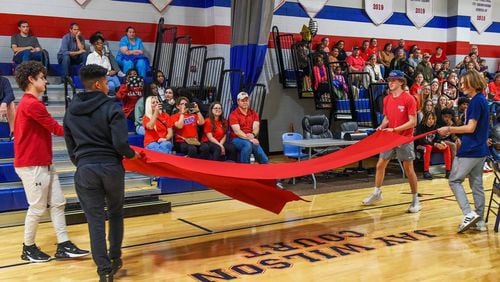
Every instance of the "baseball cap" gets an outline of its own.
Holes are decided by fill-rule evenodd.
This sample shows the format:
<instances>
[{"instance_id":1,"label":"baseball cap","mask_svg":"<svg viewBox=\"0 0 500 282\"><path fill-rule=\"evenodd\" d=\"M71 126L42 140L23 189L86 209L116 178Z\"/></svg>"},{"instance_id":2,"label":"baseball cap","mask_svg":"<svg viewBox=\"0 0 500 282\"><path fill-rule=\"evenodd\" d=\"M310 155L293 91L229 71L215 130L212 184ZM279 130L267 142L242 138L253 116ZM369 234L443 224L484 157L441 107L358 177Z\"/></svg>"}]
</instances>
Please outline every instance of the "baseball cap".
<instances>
[{"instance_id":1,"label":"baseball cap","mask_svg":"<svg viewBox=\"0 0 500 282\"><path fill-rule=\"evenodd\" d=\"M405 79L405 75L402 71L398 70L392 70L389 74L387 79Z\"/></svg>"},{"instance_id":2,"label":"baseball cap","mask_svg":"<svg viewBox=\"0 0 500 282\"><path fill-rule=\"evenodd\" d=\"M434 78L431 83L432 84L436 83L439 84L439 80L436 78Z\"/></svg>"},{"instance_id":3,"label":"baseball cap","mask_svg":"<svg viewBox=\"0 0 500 282\"><path fill-rule=\"evenodd\" d=\"M237 96L237 100L239 100L244 99L249 97L248 93L244 92L240 92Z\"/></svg>"}]
</instances>

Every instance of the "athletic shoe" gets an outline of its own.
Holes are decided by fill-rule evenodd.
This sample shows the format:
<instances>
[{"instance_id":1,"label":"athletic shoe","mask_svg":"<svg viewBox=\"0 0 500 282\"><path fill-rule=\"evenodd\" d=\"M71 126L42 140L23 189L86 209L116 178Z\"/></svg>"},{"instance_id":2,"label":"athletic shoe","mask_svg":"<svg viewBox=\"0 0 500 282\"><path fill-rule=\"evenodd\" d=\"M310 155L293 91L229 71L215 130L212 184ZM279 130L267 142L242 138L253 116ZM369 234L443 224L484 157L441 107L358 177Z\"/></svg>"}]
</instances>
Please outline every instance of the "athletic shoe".
<instances>
[{"instance_id":1,"label":"athletic shoe","mask_svg":"<svg viewBox=\"0 0 500 282\"><path fill-rule=\"evenodd\" d=\"M480 219L480 217L476 212L472 211L471 212L464 216L462 222L459 226L459 230L458 233L462 233L467 230L471 227L475 225Z\"/></svg>"},{"instance_id":2,"label":"athletic shoe","mask_svg":"<svg viewBox=\"0 0 500 282\"><path fill-rule=\"evenodd\" d=\"M117 273L119 269L121 269L123 265L122 262L121 258L116 258L118 259L111 259L112 269L112 273L113 275Z\"/></svg>"},{"instance_id":3,"label":"athletic shoe","mask_svg":"<svg viewBox=\"0 0 500 282\"><path fill-rule=\"evenodd\" d=\"M120 70L117 74L117 76L121 78L126 76L126 74L121 71Z\"/></svg>"},{"instance_id":4,"label":"athletic shoe","mask_svg":"<svg viewBox=\"0 0 500 282\"><path fill-rule=\"evenodd\" d=\"M58 244L56 254L55 252L55 257L58 258L74 258L81 257L85 256L89 254L89 251L80 249L70 241L69 240L65 242L63 242Z\"/></svg>"},{"instance_id":5,"label":"athletic shoe","mask_svg":"<svg viewBox=\"0 0 500 282\"><path fill-rule=\"evenodd\" d=\"M489 164L485 162L483 168L483 172L486 173L492 172L492 168L488 165Z\"/></svg>"},{"instance_id":6,"label":"athletic shoe","mask_svg":"<svg viewBox=\"0 0 500 282\"><path fill-rule=\"evenodd\" d=\"M450 171L447 170L445 173L445 178L448 179L449 179L450 175Z\"/></svg>"},{"instance_id":7,"label":"athletic shoe","mask_svg":"<svg viewBox=\"0 0 500 282\"><path fill-rule=\"evenodd\" d=\"M420 211L422 209L421 206L420 202L413 202L415 203L411 203L407 211L410 213L416 213Z\"/></svg>"},{"instance_id":8,"label":"athletic shoe","mask_svg":"<svg viewBox=\"0 0 500 282\"><path fill-rule=\"evenodd\" d=\"M280 181L276 181L276 187L280 189L285 189L283 183Z\"/></svg>"},{"instance_id":9,"label":"athletic shoe","mask_svg":"<svg viewBox=\"0 0 500 282\"><path fill-rule=\"evenodd\" d=\"M373 192L373 193L362 201L363 205L372 205L382 200L382 192Z\"/></svg>"},{"instance_id":10,"label":"athletic shoe","mask_svg":"<svg viewBox=\"0 0 500 282\"><path fill-rule=\"evenodd\" d=\"M471 230L480 231L478 232L483 232L487 231L486 223L482 220L479 220L475 225L470 227Z\"/></svg>"},{"instance_id":11,"label":"athletic shoe","mask_svg":"<svg viewBox=\"0 0 500 282\"><path fill-rule=\"evenodd\" d=\"M105 273L103 274L99 274L99 282L113 282L113 273Z\"/></svg>"},{"instance_id":12,"label":"athletic shoe","mask_svg":"<svg viewBox=\"0 0 500 282\"><path fill-rule=\"evenodd\" d=\"M432 174L427 171L424 171L423 176L423 178L428 180L432 180L433 178Z\"/></svg>"},{"instance_id":13,"label":"athletic shoe","mask_svg":"<svg viewBox=\"0 0 500 282\"><path fill-rule=\"evenodd\" d=\"M23 244L23 251L21 257L21 259L32 262L37 263L50 261L51 257L45 253L40 250L35 244L28 246L27 246Z\"/></svg>"}]
</instances>

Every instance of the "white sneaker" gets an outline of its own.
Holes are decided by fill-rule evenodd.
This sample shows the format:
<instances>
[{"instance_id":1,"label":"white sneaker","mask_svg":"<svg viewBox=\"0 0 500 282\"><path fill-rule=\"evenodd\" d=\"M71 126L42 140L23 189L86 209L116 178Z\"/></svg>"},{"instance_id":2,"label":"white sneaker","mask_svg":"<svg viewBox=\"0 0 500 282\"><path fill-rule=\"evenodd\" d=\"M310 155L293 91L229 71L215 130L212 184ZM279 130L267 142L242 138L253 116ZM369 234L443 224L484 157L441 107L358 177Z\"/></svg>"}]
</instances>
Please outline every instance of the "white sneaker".
<instances>
[{"instance_id":1,"label":"white sneaker","mask_svg":"<svg viewBox=\"0 0 500 282\"><path fill-rule=\"evenodd\" d=\"M120 71L117 73L118 77L124 77L127 75L121 71Z\"/></svg>"},{"instance_id":2,"label":"white sneaker","mask_svg":"<svg viewBox=\"0 0 500 282\"><path fill-rule=\"evenodd\" d=\"M462 223L459 226L459 228L458 233L462 233L467 230L471 227L475 225L480 219L480 217L476 212L472 211L463 217Z\"/></svg>"},{"instance_id":3,"label":"white sneaker","mask_svg":"<svg viewBox=\"0 0 500 282\"><path fill-rule=\"evenodd\" d=\"M363 205L372 205L382 200L382 192L373 192L373 193L362 201Z\"/></svg>"},{"instance_id":4,"label":"white sneaker","mask_svg":"<svg viewBox=\"0 0 500 282\"><path fill-rule=\"evenodd\" d=\"M479 220L475 225L470 227L471 230L474 230L479 232L483 232L487 231L486 223L482 220Z\"/></svg>"},{"instance_id":5,"label":"white sneaker","mask_svg":"<svg viewBox=\"0 0 500 282\"><path fill-rule=\"evenodd\" d=\"M276 187L279 189L285 189L283 183L280 181L276 181Z\"/></svg>"},{"instance_id":6,"label":"white sneaker","mask_svg":"<svg viewBox=\"0 0 500 282\"><path fill-rule=\"evenodd\" d=\"M410 213L416 213L420 211L422 209L421 206L420 202L415 202L417 203L411 203L407 211Z\"/></svg>"},{"instance_id":7,"label":"white sneaker","mask_svg":"<svg viewBox=\"0 0 500 282\"><path fill-rule=\"evenodd\" d=\"M489 164L485 162L484 164L483 171L485 173L487 173L492 172L492 168L488 165Z\"/></svg>"}]
</instances>

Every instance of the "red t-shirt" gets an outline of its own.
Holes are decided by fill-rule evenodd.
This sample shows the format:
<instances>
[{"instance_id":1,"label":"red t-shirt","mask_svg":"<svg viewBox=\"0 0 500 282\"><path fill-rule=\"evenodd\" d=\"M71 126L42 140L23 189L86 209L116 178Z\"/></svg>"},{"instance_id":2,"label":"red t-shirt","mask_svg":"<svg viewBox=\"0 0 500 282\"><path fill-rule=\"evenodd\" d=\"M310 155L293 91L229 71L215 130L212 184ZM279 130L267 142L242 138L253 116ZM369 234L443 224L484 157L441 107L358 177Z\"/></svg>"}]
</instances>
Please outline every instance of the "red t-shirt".
<instances>
[{"instance_id":1,"label":"red t-shirt","mask_svg":"<svg viewBox=\"0 0 500 282\"><path fill-rule=\"evenodd\" d=\"M169 123L170 117L167 113L162 113L157 117L155 125L155 129L147 129L146 124L150 122L150 118L146 116L143 117L143 124L145 131L144 140L144 144L145 146L153 142L155 142L160 138L165 138L167 134L168 130Z\"/></svg>"},{"instance_id":2,"label":"red t-shirt","mask_svg":"<svg viewBox=\"0 0 500 282\"><path fill-rule=\"evenodd\" d=\"M123 111L125 115L125 117L128 117L134 110L135 106L137 102L143 95L143 90L141 87L137 87L129 88L126 84L122 84L119 89L116 95L117 98L122 101L123 105Z\"/></svg>"},{"instance_id":3,"label":"red t-shirt","mask_svg":"<svg viewBox=\"0 0 500 282\"><path fill-rule=\"evenodd\" d=\"M254 111L250 109L249 108L246 115L241 112L240 108L236 108L229 116L229 123L230 125L234 125L238 124L239 125L241 130L246 134L254 132L253 131L253 124L255 121L259 122L259 115ZM230 137L233 138L237 137L237 136L232 130L231 133Z\"/></svg>"},{"instance_id":4,"label":"red t-shirt","mask_svg":"<svg viewBox=\"0 0 500 282\"><path fill-rule=\"evenodd\" d=\"M433 64L438 63L442 63L446 60L448 59L446 54L443 52L439 58L438 57L437 58L435 54L431 56L430 61Z\"/></svg>"},{"instance_id":5,"label":"red t-shirt","mask_svg":"<svg viewBox=\"0 0 500 282\"><path fill-rule=\"evenodd\" d=\"M58 136L64 136L63 127L50 115L42 102L32 94L25 93L19 103L17 108L14 129L15 134L14 145L14 150L15 154L14 163L14 167L39 166L47 166L52 164L52 140L51 133Z\"/></svg>"},{"instance_id":6,"label":"red t-shirt","mask_svg":"<svg viewBox=\"0 0 500 282\"><path fill-rule=\"evenodd\" d=\"M490 93L492 93L494 97L493 99L496 101L500 101L500 85L496 85L494 81L488 84L488 86Z\"/></svg>"},{"instance_id":7,"label":"red t-shirt","mask_svg":"<svg viewBox=\"0 0 500 282\"><path fill-rule=\"evenodd\" d=\"M201 140L201 142L209 142L208 138L206 134L208 133L212 133L213 137L218 141L219 141L224 137L226 133L223 128L222 123L220 120L215 120L215 131L212 132L212 123L211 121L209 118L205 119L204 128L204 134Z\"/></svg>"},{"instance_id":8,"label":"red t-shirt","mask_svg":"<svg viewBox=\"0 0 500 282\"><path fill-rule=\"evenodd\" d=\"M393 128L397 127L409 121L409 115L416 115L416 100L408 92L404 92L397 97L393 97L391 93L384 98L384 109L383 111L389 122L388 127ZM400 135L407 136L413 136L414 128L410 128L404 131L398 132Z\"/></svg>"},{"instance_id":9,"label":"red t-shirt","mask_svg":"<svg viewBox=\"0 0 500 282\"><path fill-rule=\"evenodd\" d=\"M181 113L176 113L170 117L170 122L169 127L173 128L175 135L175 141L178 142L185 143L184 139L179 136L186 138L198 138L198 133L197 129L198 123L198 118L197 114L190 114L188 113L184 114L184 126L180 129L175 126L175 122L177 122L180 118Z\"/></svg>"},{"instance_id":10,"label":"red t-shirt","mask_svg":"<svg viewBox=\"0 0 500 282\"><path fill-rule=\"evenodd\" d=\"M365 66L365 64L366 60L361 57L362 56L355 57L351 55L346 58L346 62L353 68L357 71L360 72L362 72Z\"/></svg>"}]
</instances>

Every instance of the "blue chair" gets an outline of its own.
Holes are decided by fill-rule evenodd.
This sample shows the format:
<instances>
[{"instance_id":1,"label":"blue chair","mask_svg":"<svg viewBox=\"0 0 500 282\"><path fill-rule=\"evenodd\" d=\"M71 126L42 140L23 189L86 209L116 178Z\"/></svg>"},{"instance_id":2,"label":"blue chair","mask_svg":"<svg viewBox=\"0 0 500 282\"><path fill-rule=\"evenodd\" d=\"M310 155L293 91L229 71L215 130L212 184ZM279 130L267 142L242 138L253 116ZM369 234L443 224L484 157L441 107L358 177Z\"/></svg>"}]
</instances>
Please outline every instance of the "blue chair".
<instances>
[{"instance_id":1,"label":"blue chair","mask_svg":"<svg viewBox=\"0 0 500 282\"><path fill-rule=\"evenodd\" d=\"M283 144L283 152L286 157L295 159L299 160L304 159L306 159L310 156L306 153L304 153L300 147L295 145ZM302 140L303 136L299 133L292 132L282 133L282 141L295 140ZM295 178L292 179L293 183L294 185L295 183Z\"/></svg>"},{"instance_id":2,"label":"blue chair","mask_svg":"<svg viewBox=\"0 0 500 282\"><path fill-rule=\"evenodd\" d=\"M290 158L297 159L303 159L308 158L308 154L303 152L301 148L298 146L286 144L283 144L283 152L285 156ZM302 140L303 136L299 133L291 132L286 132L288 133L283 133L282 137L282 141L295 140Z\"/></svg>"}]
</instances>

